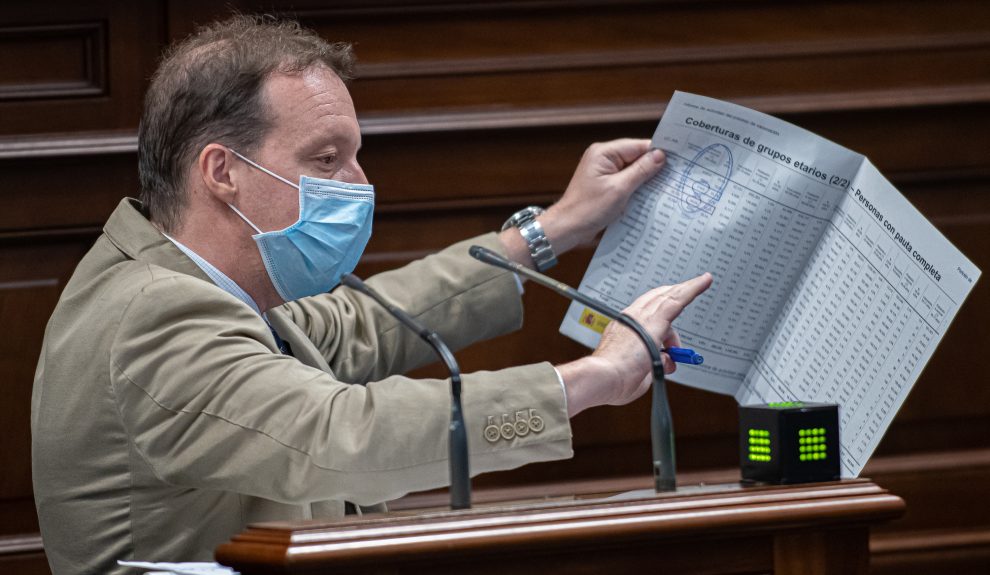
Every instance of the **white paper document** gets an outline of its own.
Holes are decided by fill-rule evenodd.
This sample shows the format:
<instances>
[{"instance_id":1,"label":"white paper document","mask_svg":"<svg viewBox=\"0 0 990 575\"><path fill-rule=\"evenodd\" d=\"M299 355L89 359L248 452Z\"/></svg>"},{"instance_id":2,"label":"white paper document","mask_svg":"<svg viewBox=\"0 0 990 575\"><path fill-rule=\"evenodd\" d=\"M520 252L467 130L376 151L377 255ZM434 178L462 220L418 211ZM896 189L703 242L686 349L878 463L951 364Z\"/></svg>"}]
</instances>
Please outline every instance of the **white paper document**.
<instances>
[{"instance_id":1,"label":"white paper document","mask_svg":"<svg viewBox=\"0 0 990 575\"><path fill-rule=\"evenodd\" d=\"M703 366L679 366L673 379L684 384L733 396L742 404L788 401L839 403L843 477L858 476L981 272L905 199L865 157L781 120L730 103L676 91L654 135L653 145L666 151L667 163L659 174L636 191L624 215L607 229L579 289L621 310L649 288L683 281L708 270L716 281L674 324L686 347L692 347L706 358ZM565 316L560 332L590 347L596 346L605 321L575 302Z\"/></svg>"},{"instance_id":2,"label":"white paper document","mask_svg":"<svg viewBox=\"0 0 990 575\"><path fill-rule=\"evenodd\" d=\"M164 562L124 561L118 560L119 565L145 570L145 575L239 575L232 569L213 562L182 562L178 563Z\"/></svg>"}]
</instances>

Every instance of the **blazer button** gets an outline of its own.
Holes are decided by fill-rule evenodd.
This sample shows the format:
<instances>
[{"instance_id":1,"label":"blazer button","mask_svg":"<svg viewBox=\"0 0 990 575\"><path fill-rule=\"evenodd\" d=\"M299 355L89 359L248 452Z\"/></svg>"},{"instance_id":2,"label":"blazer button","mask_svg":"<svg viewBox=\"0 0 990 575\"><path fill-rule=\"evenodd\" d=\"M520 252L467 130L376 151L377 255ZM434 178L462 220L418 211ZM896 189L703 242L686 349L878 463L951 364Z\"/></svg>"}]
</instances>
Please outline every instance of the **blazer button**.
<instances>
[{"instance_id":1,"label":"blazer button","mask_svg":"<svg viewBox=\"0 0 990 575\"><path fill-rule=\"evenodd\" d=\"M541 432L544 428L544 420L539 416L534 414L530 418L528 424L531 430L535 433Z\"/></svg>"},{"instance_id":2,"label":"blazer button","mask_svg":"<svg viewBox=\"0 0 990 575\"><path fill-rule=\"evenodd\" d=\"M514 429L517 436L522 437L526 436L530 432L530 428L529 424L526 420L522 419L517 419L514 424Z\"/></svg>"},{"instance_id":3,"label":"blazer button","mask_svg":"<svg viewBox=\"0 0 990 575\"><path fill-rule=\"evenodd\" d=\"M495 443L499 439L500 435L499 427L494 424L494 420L493 416L488 416L487 421L488 425L485 427L484 432L485 439L491 443Z\"/></svg>"}]
</instances>

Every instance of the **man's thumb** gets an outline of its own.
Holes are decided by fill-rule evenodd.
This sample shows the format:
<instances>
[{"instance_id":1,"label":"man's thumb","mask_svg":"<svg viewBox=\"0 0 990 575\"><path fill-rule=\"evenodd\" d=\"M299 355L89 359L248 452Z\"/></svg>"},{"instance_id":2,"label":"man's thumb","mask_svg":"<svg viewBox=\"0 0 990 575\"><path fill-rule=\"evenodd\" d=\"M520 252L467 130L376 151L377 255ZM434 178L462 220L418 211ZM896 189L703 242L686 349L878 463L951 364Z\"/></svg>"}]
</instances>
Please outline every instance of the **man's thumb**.
<instances>
[{"instance_id":1,"label":"man's thumb","mask_svg":"<svg viewBox=\"0 0 990 575\"><path fill-rule=\"evenodd\" d=\"M662 150L654 148L649 150L616 175L619 178L624 189L636 189L659 172L665 163L666 157Z\"/></svg>"}]
</instances>

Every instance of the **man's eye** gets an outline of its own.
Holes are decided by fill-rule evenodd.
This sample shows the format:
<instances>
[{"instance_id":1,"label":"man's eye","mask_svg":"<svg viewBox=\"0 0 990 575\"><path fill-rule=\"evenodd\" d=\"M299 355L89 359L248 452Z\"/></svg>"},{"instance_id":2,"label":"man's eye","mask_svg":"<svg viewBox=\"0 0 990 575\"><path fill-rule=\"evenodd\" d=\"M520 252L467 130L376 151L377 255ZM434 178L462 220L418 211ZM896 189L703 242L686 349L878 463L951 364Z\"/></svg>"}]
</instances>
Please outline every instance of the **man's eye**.
<instances>
[{"instance_id":1,"label":"man's eye","mask_svg":"<svg viewBox=\"0 0 990 575\"><path fill-rule=\"evenodd\" d=\"M320 157L320 162L323 164L328 166L336 163L337 156L335 154L331 154Z\"/></svg>"}]
</instances>

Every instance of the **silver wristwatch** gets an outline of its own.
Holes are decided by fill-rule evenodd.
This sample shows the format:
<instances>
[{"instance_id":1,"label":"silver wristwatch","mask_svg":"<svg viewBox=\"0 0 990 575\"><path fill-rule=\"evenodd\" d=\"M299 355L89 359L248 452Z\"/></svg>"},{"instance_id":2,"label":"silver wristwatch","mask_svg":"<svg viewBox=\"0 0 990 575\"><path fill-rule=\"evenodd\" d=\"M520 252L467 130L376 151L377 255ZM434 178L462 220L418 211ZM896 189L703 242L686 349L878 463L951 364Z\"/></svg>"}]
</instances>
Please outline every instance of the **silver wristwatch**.
<instances>
[{"instance_id":1,"label":"silver wristwatch","mask_svg":"<svg viewBox=\"0 0 990 575\"><path fill-rule=\"evenodd\" d=\"M552 247L541 225L535 218L545 211L539 207L531 206L518 211L509 218L502 227L503 231L511 227L516 227L526 242L535 265L538 271L543 272L557 264L557 259Z\"/></svg>"}]
</instances>

